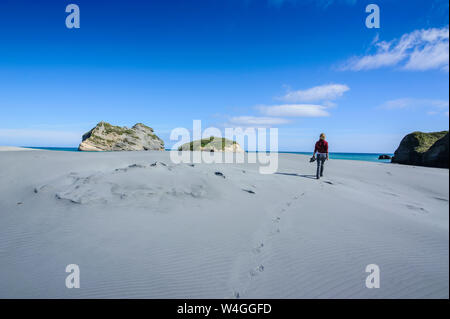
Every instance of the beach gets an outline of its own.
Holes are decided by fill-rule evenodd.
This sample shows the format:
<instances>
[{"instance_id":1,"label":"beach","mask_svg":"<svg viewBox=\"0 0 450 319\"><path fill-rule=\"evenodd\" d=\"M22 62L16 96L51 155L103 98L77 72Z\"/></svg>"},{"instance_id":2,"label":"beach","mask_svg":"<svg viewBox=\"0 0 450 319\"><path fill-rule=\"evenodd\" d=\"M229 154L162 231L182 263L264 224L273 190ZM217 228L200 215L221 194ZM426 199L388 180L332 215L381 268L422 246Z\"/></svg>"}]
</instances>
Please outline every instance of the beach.
<instances>
[{"instance_id":1,"label":"beach","mask_svg":"<svg viewBox=\"0 0 450 319\"><path fill-rule=\"evenodd\" d=\"M325 176L318 181L314 177L316 165L305 155L280 153L277 174L259 174L258 164L172 164L168 151L128 152L98 152L22 151L11 149L0 154L0 298L449 298L449 170L445 169L345 160L331 160L325 163ZM80 267L80 289L66 289L66 267L71 263ZM366 265L377 264L380 270L380 288L366 288Z\"/></svg>"},{"instance_id":2,"label":"beach","mask_svg":"<svg viewBox=\"0 0 450 319\"><path fill-rule=\"evenodd\" d=\"M35 149L21 147L11 146L0 146L0 152L5 151L28 151L33 150Z\"/></svg>"}]
</instances>

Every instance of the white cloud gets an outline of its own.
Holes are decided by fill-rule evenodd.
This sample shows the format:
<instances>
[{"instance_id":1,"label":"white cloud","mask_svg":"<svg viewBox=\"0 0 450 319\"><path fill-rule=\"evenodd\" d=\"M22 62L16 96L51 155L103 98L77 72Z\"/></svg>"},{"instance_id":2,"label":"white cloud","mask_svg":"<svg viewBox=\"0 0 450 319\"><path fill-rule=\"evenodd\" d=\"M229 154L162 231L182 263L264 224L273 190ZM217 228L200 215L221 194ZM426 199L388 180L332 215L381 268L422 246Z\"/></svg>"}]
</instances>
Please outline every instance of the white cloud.
<instances>
[{"instance_id":1,"label":"white cloud","mask_svg":"<svg viewBox=\"0 0 450 319\"><path fill-rule=\"evenodd\" d=\"M304 90L292 91L288 91L286 95L277 99L292 103L287 104L275 105L266 106L266 105L256 107L263 116L242 116L232 117L226 126L266 127L280 125L292 122L285 118L300 117L323 117L330 116L327 109L337 105L332 101L342 96L350 88L346 85L340 84L326 84L328 85L317 86ZM295 102L314 102L319 100L321 104L301 104Z\"/></svg>"},{"instance_id":2,"label":"white cloud","mask_svg":"<svg viewBox=\"0 0 450 319\"><path fill-rule=\"evenodd\" d=\"M238 117L234 117L230 118L229 122L224 126L231 126L254 127L268 127L276 125L285 124L289 123L289 121L285 119L273 117L266 117L246 116L236 116Z\"/></svg>"},{"instance_id":3,"label":"white cloud","mask_svg":"<svg viewBox=\"0 0 450 319\"><path fill-rule=\"evenodd\" d=\"M424 99L404 98L389 100L382 105L382 108L389 109L409 108L424 107L431 107L439 109L444 109L449 107L449 100L431 99Z\"/></svg>"},{"instance_id":4,"label":"white cloud","mask_svg":"<svg viewBox=\"0 0 450 319\"><path fill-rule=\"evenodd\" d=\"M448 116L449 102L448 100L432 99L425 99L403 98L398 99L390 100L381 105L380 108L391 110L396 109L411 109L424 108L428 109L427 114L430 115L444 114L444 115Z\"/></svg>"},{"instance_id":5,"label":"white cloud","mask_svg":"<svg viewBox=\"0 0 450 319\"><path fill-rule=\"evenodd\" d=\"M434 28L418 30L402 35L400 39L394 39L390 41L381 41L377 38L374 39L372 46L375 50L375 53L359 57L352 57L341 66L341 70L351 70L355 71L375 69L383 67L398 66L402 69L407 70L417 70L421 71L435 69L440 69L448 72L449 66L449 26L441 28Z\"/></svg>"},{"instance_id":6,"label":"white cloud","mask_svg":"<svg viewBox=\"0 0 450 319\"><path fill-rule=\"evenodd\" d=\"M334 100L340 97L346 92L350 89L347 85L339 84L328 84L326 85L316 86L305 90L289 91L282 97L278 99L288 102L308 102L325 101L329 101Z\"/></svg>"},{"instance_id":7,"label":"white cloud","mask_svg":"<svg viewBox=\"0 0 450 319\"><path fill-rule=\"evenodd\" d=\"M284 105L266 106L261 106L260 109L263 114L270 116L293 117L320 117L329 116L329 114L326 110L325 111L326 107L321 105L307 104L288 104Z\"/></svg>"},{"instance_id":8,"label":"white cloud","mask_svg":"<svg viewBox=\"0 0 450 319\"><path fill-rule=\"evenodd\" d=\"M434 45L427 45L421 50L416 49L411 55L408 61L404 67L405 69L416 70L424 70L440 68L443 70L448 71L449 65L449 46L448 42L446 43L438 43Z\"/></svg>"}]
</instances>

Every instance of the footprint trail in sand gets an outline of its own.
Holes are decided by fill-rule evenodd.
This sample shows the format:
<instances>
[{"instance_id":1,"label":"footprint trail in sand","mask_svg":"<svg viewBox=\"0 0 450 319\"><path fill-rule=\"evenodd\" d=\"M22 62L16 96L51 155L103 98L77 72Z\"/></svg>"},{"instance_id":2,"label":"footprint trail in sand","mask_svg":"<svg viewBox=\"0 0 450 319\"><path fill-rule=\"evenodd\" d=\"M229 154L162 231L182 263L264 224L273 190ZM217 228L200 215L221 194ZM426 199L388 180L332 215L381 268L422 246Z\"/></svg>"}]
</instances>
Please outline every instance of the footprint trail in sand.
<instances>
[{"instance_id":1,"label":"footprint trail in sand","mask_svg":"<svg viewBox=\"0 0 450 319\"><path fill-rule=\"evenodd\" d=\"M295 195L292 200L285 203L278 213L269 216L270 222L267 221L261 228L260 232L261 234L257 244L247 252L245 256L239 256L236 263L238 265L235 270L232 277L233 292L232 294L233 298L238 298L245 297L246 293L253 281L255 281L267 269L264 265L264 261L267 255L270 255L270 251L273 247L272 243L274 236L276 236L282 232L282 227L281 222L288 217L288 215L293 209L293 205L300 197L305 195L305 191L299 195Z\"/></svg>"}]
</instances>

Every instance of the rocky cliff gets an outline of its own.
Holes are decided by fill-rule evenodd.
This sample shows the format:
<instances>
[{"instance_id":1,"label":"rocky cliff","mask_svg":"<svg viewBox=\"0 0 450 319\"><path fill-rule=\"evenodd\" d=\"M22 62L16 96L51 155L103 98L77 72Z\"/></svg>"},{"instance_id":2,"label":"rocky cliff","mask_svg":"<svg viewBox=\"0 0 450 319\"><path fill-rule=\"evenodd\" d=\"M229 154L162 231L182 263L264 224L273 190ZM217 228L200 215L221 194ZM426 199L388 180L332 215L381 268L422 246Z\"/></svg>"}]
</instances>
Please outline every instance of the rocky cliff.
<instances>
[{"instance_id":1,"label":"rocky cliff","mask_svg":"<svg viewBox=\"0 0 450 319\"><path fill-rule=\"evenodd\" d=\"M82 142L79 146L79 151L130 151L153 150L164 150L164 142L154 133L153 129L141 123L137 123L131 128L115 126L105 122L100 122L92 129L83 135Z\"/></svg>"},{"instance_id":2,"label":"rocky cliff","mask_svg":"<svg viewBox=\"0 0 450 319\"><path fill-rule=\"evenodd\" d=\"M422 132L414 132L405 136L402 140L392 159L392 163L396 163L412 165L449 168L449 135L448 131L443 131L441 132L424 133Z\"/></svg>"},{"instance_id":3,"label":"rocky cliff","mask_svg":"<svg viewBox=\"0 0 450 319\"><path fill-rule=\"evenodd\" d=\"M423 166L429 166L445 168L449 168L449 132L444 137L438 140L430 147L428 151L424 153L423 160Z\"/></svg>"},{"instance_id":4,"label":"rocky cliff","mask_svg":"<svg viewBox=\"0 0 450 319\"><path fill-rule=\"evenodd\" d=\"M209 137L211 138L203 139L184 144L177 149L180 151L199 151L220 152L245 152L238 143L224 138L214 137Z\"/></svg>"}]
</instances>

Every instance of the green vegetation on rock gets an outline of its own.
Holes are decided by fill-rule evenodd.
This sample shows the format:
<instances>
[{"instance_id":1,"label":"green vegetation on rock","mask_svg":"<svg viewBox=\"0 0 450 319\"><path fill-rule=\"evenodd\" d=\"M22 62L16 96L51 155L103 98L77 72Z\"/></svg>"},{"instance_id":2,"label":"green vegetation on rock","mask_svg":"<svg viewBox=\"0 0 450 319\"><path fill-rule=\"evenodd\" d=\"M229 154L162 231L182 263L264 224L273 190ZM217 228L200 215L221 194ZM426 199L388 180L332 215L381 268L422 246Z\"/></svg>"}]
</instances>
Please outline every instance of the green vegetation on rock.
<instances>
[{"instance_id":1,"label":"green vegetation on rock","mask_svg":"<svg viewBox=\"0 0 450 319\"><path fill-rule=\"evenodd\" d=\"M137 123L132 127L134 128L138 126L140 126L152 131L154 131L153 128L150 127L142 123Z\"/></svg>"},{"instance_id":2,"label":"green vegetation on rock","mask_svg":"<svg viewBox=\"0 0 450 319\"><path fill-rule=\"evenodd\" d=\"M209 138L207 138L199 140L194 141L184 144L178 148L179 151L186 150L194 151L195 150L201 150L206 148L208 150L225 150L225 147L230 146L236 144L236 141L232 141L225 138L221 138L212 136Z\"/></svg>"},{"instance_id":3,"label":"green vegetation on rock","mask_svg":"<svg viewBox=\"0 0 450 319\"><path fill-rule=\"evenodd\" d=\"M135 135L135 132L131 129L125 128L127 127L114 126L106 122L101 122L103 125L104 130L106 134L116 134L121 135L126 134L131 135Z\"/></svg>"},{"instance_id":4,"label":"green vegetation on rock","mask_svg":"<svg viewBox=\"0 0 450 319\"><path fill-rule=\"evenodd\" d=\"M415 148L415 151L422 153L426 152L436 141L444 137L448 132L448 131L435 132L427 133L417 131L417 132L410 133L414 136L412 137L417 140L418 144Z\"/></svg>"},{"instance_id":5,"label":"green vegetation on rock","mask_svg":"<svg viewBox=\"0 0 450 319\"><path fill-rule=\"evenodd\" d=\"M419 132L414 132L407 135L403 138L392 159L392 162L401 164L425 166L440 167L448 167L448 131L443 131L439 132L433 132L429 133Z\"/></svg>"}]
</instances>

